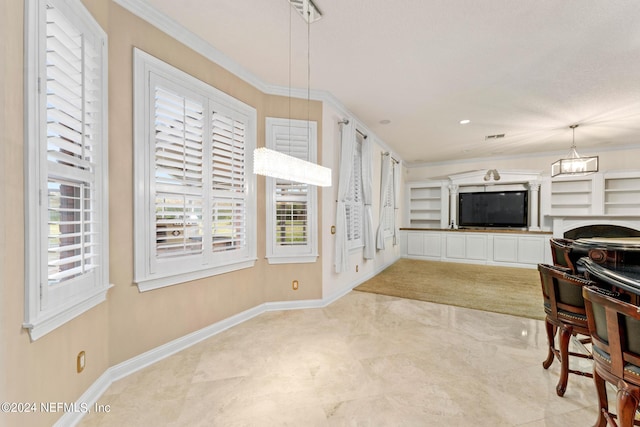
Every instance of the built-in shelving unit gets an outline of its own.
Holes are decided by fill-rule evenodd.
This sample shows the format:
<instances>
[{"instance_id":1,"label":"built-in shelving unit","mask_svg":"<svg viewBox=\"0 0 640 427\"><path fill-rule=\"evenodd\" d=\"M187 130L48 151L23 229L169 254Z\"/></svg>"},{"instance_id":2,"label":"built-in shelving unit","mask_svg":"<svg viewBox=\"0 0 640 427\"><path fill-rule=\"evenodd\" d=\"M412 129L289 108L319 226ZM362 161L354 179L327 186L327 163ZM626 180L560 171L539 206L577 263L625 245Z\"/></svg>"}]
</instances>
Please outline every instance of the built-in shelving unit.
<instances>
[{"instance_id":1,"label":"built-in shelving unit","mask_svg":"<svg viewBox=\"0 0 640 427\"><path fill-rule=\"evenodd\" d=\"M425 181L427 182L409 183L407 187L408 204L407 205L408 216L405 222L409 227L422 228L442 228L446 227L447 217L445 217L447 211L446 207L448 202L447 195L441 181Z\"/></svg>"},{"instance_id":2,"label":"built-in shelving unit","mask_svg":"<svg viewBox=\"0 0 640 427\"><path fill-rule=\"evenodd\" d=\"M587 215L592 213L592 208L594 201L594 181L590 175L585 177L559 179L551 181L551 215Z\"/></svg>"},{"instance_id":3,"label":"built-in shelving unit","mask_svg":"<svg viewBox=\"0 0 640 427\"><path fill-rule=\"evenodd\" d=\"M640 215L640 175L636 174L622 173L611 173L604 176L604 215L631 215L636 216Z\"/></svg>"}]
</instances>

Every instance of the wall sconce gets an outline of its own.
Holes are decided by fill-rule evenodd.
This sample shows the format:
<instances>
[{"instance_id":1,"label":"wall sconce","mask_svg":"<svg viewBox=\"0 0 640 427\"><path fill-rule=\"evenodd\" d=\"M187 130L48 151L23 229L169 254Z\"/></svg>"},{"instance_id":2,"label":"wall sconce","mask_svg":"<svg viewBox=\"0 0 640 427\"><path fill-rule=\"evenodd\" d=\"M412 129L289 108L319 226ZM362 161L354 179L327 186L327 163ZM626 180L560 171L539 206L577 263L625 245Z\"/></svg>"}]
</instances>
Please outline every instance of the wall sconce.
<instances>
[{"instance_id":1,"label":"wall sconce","mask_svg":"<svg viewBox=\"0 0 640 427\"><path fill-rule=\"evenodd\" d=\"M500 175L497 170L498 169L490 169L492 170L488 170L484 177L484 181L488 181L493 177L494 180L497 181L501 179Z\"/></svg>"}]
</instances>

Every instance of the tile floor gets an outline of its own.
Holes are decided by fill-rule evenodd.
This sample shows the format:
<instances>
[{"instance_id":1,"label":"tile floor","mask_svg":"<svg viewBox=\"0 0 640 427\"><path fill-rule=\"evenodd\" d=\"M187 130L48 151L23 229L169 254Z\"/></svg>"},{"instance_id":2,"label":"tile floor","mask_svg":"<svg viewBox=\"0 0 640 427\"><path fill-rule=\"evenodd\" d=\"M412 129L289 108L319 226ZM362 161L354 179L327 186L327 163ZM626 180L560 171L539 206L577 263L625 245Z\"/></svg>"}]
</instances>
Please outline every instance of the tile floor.
<instances>
[{"instance_id":1,"label":"tile floor","mask_svg":"<svg viewBox=\"0 0 640 427\"><path fill-rule=\"evenodd\" d=\"M110 406L110 413L87 414L80 426L475 426L578 427L591 426L596 418L596 396L592 379L571 375L566 395L562 399L555 394L559 363L555 362L548 371L540 366L546 355L544 325L539 321L430 303L353 291L325 308L265 313L112 384L97 403ZM583 361L584 368L591 370L590 361Z\"/></svg>"}]
</instances>

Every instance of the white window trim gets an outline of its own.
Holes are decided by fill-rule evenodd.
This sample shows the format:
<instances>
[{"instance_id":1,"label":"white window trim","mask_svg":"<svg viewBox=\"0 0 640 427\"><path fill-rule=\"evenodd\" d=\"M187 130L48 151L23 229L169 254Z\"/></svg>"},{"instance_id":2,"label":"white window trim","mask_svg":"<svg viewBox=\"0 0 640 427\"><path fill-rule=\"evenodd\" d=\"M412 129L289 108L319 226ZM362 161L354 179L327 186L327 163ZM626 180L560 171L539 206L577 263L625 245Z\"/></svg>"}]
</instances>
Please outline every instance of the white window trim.
<instances>
[{"instance_id":1,"label":"white window trim","mask_svg":"<svg viewBox=\"0 0 640 427\"><path fill-rule=\"evenodd\" d=\"M247 268L253 267L257 258L256 251L256 204L255 177L252 173L252 153L255 146L257 117L256 109L138 49L134 49L134 164L138 166L134 168L134 279L140 291L147 291L202 278ZM234 111L245 116L247 122L245 154L246 186L246 218L247 244L242 256L223 259L218 258L212 264L173 273L159 273L151 270L151 242L155 240L155 220L150 217L153 211L150 188L152 167L151 155L153 151L150 142L150 127L147 119L151 108L149 89L152 73L190 91L206 97L222 109Z\"/></svg>"},{"instance_id":2,"label":"white window trim","mask_svg":"<svg viewBox=\"0 0 640 427\"><path fill-rule=\"evenodd\" d=\"M108 195L108 92L107 35L79 0L54 0L57 9L61 9L66 16L83 26L84 34L98 40L101 45L101 125L94 178L94 185L98 196L96 200L98 252L98 266L95 270L95 277L90 286L81 286L79 281L71 280L64 287L64 298L57 299L49 307L42 302L48 300L46 240L48 232L45 228L48 207L46 202L40 203L46 198L45 191L48 177L46 163L46 126L45 95L39 92L46 87L45 39L46 35L46 0L27 0L25 4L25 195L25 316L23 327L28 329L32 341L36 340L106 300L106 295L109 288Z\"/></svg>"},{"instance_id":3,"label":"white window trim","mask_svg":"<svg viewBox=\"0 0 640 427\"><path fill-rule=\"evenodd\" d=\"M279 247L275 242L276 191L274 178L267 177L266 184L267 205L266 210L266 254L269 264L304 263L311 263L316 262L318 255L317 199L317 187L313 185L308 185L307 214L308 244L303 246L289 247ZM317 159L317 122L267 117L266 122L266 147L275 150L277 145L274 136L274 128L289 126L293 128L302 128L306 131L308 126L310 137L308 149L309 153L308 161L315 163Z\"/></svg>"}]
</instances>

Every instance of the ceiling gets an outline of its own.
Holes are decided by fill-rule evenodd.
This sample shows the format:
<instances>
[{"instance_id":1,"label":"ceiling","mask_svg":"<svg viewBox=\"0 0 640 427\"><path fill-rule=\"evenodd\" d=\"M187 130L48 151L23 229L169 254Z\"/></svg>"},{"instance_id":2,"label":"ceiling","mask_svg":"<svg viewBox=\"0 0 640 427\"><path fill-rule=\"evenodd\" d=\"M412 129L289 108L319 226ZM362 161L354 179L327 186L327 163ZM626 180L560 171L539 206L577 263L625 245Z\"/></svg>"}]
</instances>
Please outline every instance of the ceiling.
<instances>
[{"instance_id":1,"label":"ceiling","mask_svg":"<svg viewBox=\"0 0 640 427\"><path fill-rule=\"evenodd\" d=\"M330 93L406 162L416 164L495 156L522 156L535 152L567 154L573 137L569 126L578 123L574 139L581 155L619 146L640 146L640 0L484 0L314 0L324 17L310 26L283 0L145 0L148 4L199 36L266 84L284 87L321 89ZM504 133L504 138L485 138ZM472 121L461 126L462 119ZM307 51L307 29L310 37Z\"/></svg>"}]
</instances>

